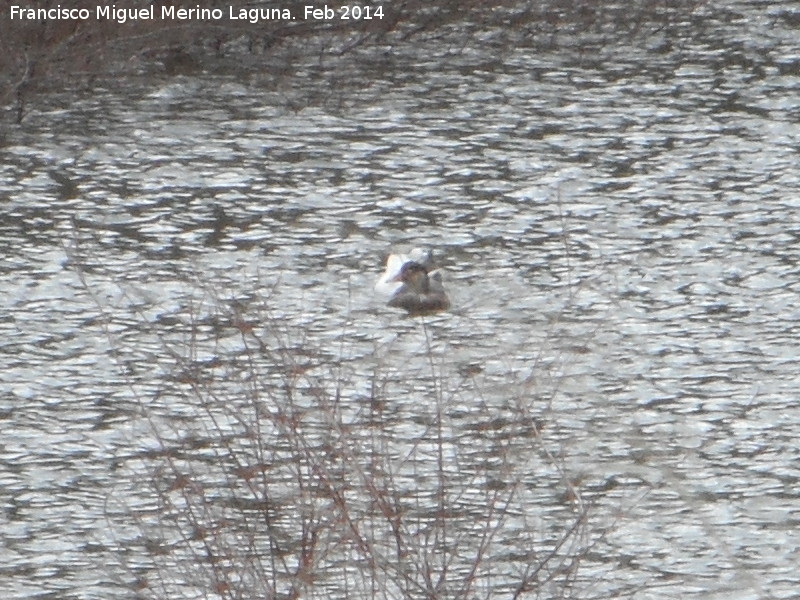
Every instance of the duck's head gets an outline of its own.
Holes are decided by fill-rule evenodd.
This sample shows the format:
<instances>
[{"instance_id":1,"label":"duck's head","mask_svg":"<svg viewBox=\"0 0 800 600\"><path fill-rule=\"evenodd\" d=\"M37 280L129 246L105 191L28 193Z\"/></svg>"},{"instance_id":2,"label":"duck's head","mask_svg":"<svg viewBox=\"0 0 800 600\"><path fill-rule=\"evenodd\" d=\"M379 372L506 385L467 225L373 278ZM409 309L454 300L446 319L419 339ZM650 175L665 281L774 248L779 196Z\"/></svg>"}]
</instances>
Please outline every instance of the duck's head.
<instances>
[{"instance_id":1,"label":"duck's head","mask_svg":"<svg viewBox=\"0 0 800 600\"><path fill-rule=\"evenodd\" d=\"M427 278L428 272L426 268L419 263L412 261L404 263L398 274L390 281L397 282L402 282L414 287L421 287Z\"/></svg>"}]
</instances>

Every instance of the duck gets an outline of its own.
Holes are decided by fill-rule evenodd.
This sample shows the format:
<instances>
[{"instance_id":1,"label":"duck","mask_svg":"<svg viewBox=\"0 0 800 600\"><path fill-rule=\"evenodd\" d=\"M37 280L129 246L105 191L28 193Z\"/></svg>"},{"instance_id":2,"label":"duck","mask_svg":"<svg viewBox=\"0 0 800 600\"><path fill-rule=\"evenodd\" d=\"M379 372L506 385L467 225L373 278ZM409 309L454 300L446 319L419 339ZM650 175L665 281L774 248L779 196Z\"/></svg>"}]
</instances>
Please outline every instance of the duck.
<instances>
[{"instance_id":1,"label":"duck","mask_svg":"<svg viewBox=\"0 0 800 600\"><path fill-rule=\"evenodd\" d=\"M405 309L409 316L420 316L432 314L448 310L450 306L450 301L444 289L441 278L441 274L437 271L430 273L424 264L412 260L404 263L397 274L389 281L401 284L393 293L388 303L389 306Z\"/></svg>"},{"instance_id":2,"label":"duck","mask_svg":"<svg viewBox=\"0 0 800 600\"><path fill-rule=\"evenodd\" d=\"M433 257L431 249L414 248L407 254L392 254L388 257L385 271L378 280L374 287L376 292L388 299L400 288L402 284L397 278L402 268L406 263L413 262L419 263L427 269L431 269L433 265Z\"/></svg>"}]
</instances>

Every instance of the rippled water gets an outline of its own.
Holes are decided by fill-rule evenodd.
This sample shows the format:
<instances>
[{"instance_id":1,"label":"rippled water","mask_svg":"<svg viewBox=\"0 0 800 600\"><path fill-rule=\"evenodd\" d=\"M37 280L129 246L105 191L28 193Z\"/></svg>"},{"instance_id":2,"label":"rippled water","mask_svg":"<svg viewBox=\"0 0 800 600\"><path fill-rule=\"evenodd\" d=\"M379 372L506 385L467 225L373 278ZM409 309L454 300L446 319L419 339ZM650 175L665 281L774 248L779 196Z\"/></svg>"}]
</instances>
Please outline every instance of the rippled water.
<instances>
[{"instance_id":1,"label":"rippled water","mask_svg":"<svg viewBox=\"0 0 800 600\"><path fill-rule=\"evenodd\" d=\"M263 357L257 368L269 390L275 364L325 365L302 381L311 390L299 405L314 413L313 384L340 380L338 415L356 429L373 418L391 440L425 440L440 408L464 473L472 473L493 442L509 437L508 455L529 462L528 505L545 514L567 513L557 472L541 453L551 451L591 508L587 539L592 544L571 594L580 597L794 597L798 584L798 410L795 403L799 212L797 161L800 113L796 5L731 2L704 8L630 36L587 32L573 44L559 37L548 51L523 39L499 58L488 35L485 47L456 50L432 39L416 54L366 72L363 92L290 110L301 89L268 89L218 77L136 83L59 97L8 136L2 162L3 317L0 496L4 505L2 567L10 597L108 598L124 593L141 564L142 522L125 521L126 509L154 510L152 456L164 445L190 442L210 416L244 413L249 333L289 353ZM372 285L389 250L431 245L446 274L455 309L426 323L401 318L372 297ZM420 441L396 476L410 490L427 476L428 447ZM196 368L214 379L201 389L215 393L198 417L197 396L186 391ZM511 418L520 403L545 426L540 439ZM374 374L386 385L375 408ZM369 440L354 432L354 453ZM440 389L431 384L431 369L442 378ZM367 64L356 53L344 63Z\"/></svg>"}]
</instances>

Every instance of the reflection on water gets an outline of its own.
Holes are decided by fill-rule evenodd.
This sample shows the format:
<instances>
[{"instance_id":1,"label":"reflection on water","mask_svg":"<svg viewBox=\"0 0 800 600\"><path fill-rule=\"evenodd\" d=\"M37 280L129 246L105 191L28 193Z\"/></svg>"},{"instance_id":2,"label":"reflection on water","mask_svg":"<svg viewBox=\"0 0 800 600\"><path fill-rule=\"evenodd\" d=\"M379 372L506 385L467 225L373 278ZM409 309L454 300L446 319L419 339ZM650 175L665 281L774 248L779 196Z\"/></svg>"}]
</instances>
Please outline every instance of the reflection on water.
<instances>
[{"instance_id":1,"label":"reflection on water","mask_svg":"<svg viewBox=\"0 0 800 600\"><path fill-rule=\"evenodd\" d=\"M545 50L524 39L498 61L489 45L451 55L436 41L386 74L370 73L370 84L346 110L324 105L287 113L282 95L220 79L175 79L140 88L104 90L32 116L4 147L3 300L2 450L3 562L11 599L49 592L62 597L116 597L159 551L144 534L162 498L149 493L164 447L193 451L182 458L193 472L223 478L202 435L214 414L223 418L214 434L240 434L235 417L254 409L252 390L274 390L286 364L295 364L305 392L296 399L323 440L330 428L319 398L337 398L337 422L349 424L353 455L379 454L370 427L383 433L401 490L423 490L436 456L428 442L432 425L441 422L447 447L474 484L460 506L473 511L504 478L491 456L499 447L525 497L518 500L541 537L519 543L545 543L573 513L556 465L561 465L591 507L585 542L592 544L575 581L574 596L651 598L789 595L796 589L797 415L793 366L798 272L797 117L796 33L790 5L752 6L731 2L637 36L594 36ZM432 245L446 273L454 311L422 325L382 307L370 293L388 251ZM498 578L528 560L508 537L496 545ZM277 335L265 348L284 348L280 358L262 354L257 339ZM271 412L254 420L267 427L280 421ZM262 381L248 383L253 355ZM441 388L432 387L431 368L441 375ZM292 464L274 448L274 464ZM144 521L125 520L130 508ZM420 515L430 508L416 495ZM428 361L426 331L435 361Z\"/></svg>"}]
</instances>

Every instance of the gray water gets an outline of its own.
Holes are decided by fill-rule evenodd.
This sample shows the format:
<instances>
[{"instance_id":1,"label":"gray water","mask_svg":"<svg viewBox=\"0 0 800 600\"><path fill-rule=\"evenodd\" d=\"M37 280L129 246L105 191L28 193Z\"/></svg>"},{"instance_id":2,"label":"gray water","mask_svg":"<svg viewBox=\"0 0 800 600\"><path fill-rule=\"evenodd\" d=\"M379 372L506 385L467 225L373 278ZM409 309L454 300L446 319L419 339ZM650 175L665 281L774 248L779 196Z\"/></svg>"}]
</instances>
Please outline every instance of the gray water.
<instances>
[{"instance_id":1,"label":"gray water","mask_svg":"<svg viewBox=\"0 0 800 600\"><path fill-rule=\"evenodd\" d=\"M401 492L412 494L437 468L430 424L444 418L448 467L502 481L506 472L477 466L504 439L503 468L512 469L522 496L510 530L525 531L530 519L544 548L586 507L585 553L569 596L595 598L797 598L798 436L796 353L800 197L796 167L800 116L796 3L725 3L671 16L672 27L650 25L629 36L590 31L556 37L548 50L522 40L500 52L491 31L481 46L463 48L423 37L417 51L370 64L367 49L330 66L365 84L359 92L322 92L309 104L315 68L300 73L296 85L259 85L219 76L120 82L118 86L54 95L7 137L2 153L2 354L0 416L1 575L6 598L114 598L134 595L136 573L150 569L145 539L160 508L152 490L163 447L191 443L216 413L229 419L218 431L236 432L233 415L249 410L246 358L259 338L283 358L264 354L255 368L267 390L290 358L331 396L339 380L336 416L353 427L353 448L360 448L368 421L406 460L396 473ZM452 297L453 311L421 322L388 310L371 290L389 251L432 246ZM505 577L520 564L514 539L499 538L495 597L510 596ZM194 367L207 374L206 396L187 391ZM198 443L182 460L214 463L214 454ZM306 597L346 596L332 578ZM464 503L473 509L488 496L477 478ZM313 421L319 397L310 392L298 401ZM582 499L580 506L564 499L566 477ZM174 582L192 575L176 558ZM542 419L533 432L513 415ZM386 384L375 408L375 377ZM254 337L234 322L237 315L249 323ZM186 583L186 597L204 596Z\"/></svg>"}]
</instances>

